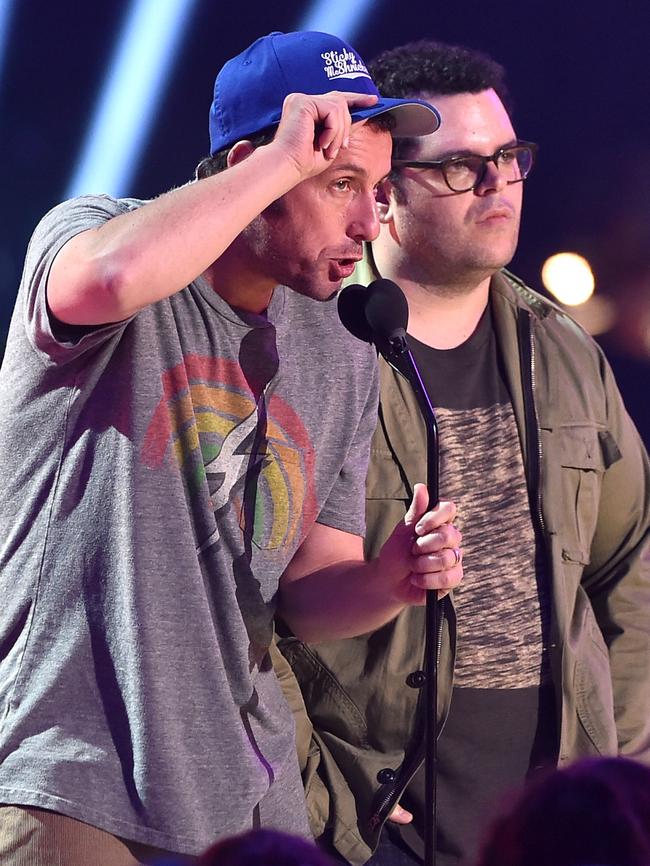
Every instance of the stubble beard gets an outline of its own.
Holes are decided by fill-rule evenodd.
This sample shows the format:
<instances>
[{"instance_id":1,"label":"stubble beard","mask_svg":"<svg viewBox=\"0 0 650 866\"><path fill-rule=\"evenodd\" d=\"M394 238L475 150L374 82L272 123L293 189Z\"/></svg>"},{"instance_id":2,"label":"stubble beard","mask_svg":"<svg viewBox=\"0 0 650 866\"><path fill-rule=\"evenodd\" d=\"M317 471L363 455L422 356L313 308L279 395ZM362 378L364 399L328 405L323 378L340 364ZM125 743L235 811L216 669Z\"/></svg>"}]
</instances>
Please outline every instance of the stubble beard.
<instances>
[{"instance_id":1,"label":"stubble beard","mask_svg":"<svg viewBox=\"0 0 650 866\"><path fill-rule=\"evenodd\" d=\"M465 297L469 295L487 279L489 279L508 262L499 260L488 261L483 258L475 261L462 261L438 262L435 268L423 261L416 269L411 268L407 278L417 285L424 294L448 299Z\"/></svg>"},{"instance_id":2,"label":"stubble beard","mask_svg":"<svg viewBox=\"0 0 650 866\"><path fill-rule=\"evenodd\" d=\"M461 250L455 258L449 260L441 259L438 251L433 250L419 262L418 273L412 275L412 280L419 285L423 292L445 298L458 298L468 296L481 284L510 263L515 254L518 238L518 226L517 226L508 249L500 255L496 255L493 249L476 250L474 255L463 255Z\"/></svg>"}]
</instances>

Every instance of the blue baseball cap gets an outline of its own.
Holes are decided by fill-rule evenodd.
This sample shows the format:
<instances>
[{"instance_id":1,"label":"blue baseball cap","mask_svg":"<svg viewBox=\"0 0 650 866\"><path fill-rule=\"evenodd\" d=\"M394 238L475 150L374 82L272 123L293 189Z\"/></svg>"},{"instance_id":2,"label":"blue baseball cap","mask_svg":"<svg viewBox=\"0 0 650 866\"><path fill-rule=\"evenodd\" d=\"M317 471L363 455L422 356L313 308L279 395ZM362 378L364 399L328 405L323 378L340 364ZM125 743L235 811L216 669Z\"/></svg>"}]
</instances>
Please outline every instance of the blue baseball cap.
<instances>
[{"instance_id":1,"label":"blue baseball cap","mask_svg":"<svg viewBox=\"0 0 650 866\"><path fill-rule=\"evenodd\" d=\"M422 136L433 132L440 126L440 114L424 100L385 98L380 95L362 59L349 44L333 35L311 31L288 32L273 32L257 40L240 54L225 63L215 81L214 96L209 115L210 153L214 153L280 122L284 98L291 93L323 94L333 90L378 95L378 102L370 107L354 108L350 112L354 122L388 112L396 122L391 134L396 137Z\"/></svg>"}]
</instances>

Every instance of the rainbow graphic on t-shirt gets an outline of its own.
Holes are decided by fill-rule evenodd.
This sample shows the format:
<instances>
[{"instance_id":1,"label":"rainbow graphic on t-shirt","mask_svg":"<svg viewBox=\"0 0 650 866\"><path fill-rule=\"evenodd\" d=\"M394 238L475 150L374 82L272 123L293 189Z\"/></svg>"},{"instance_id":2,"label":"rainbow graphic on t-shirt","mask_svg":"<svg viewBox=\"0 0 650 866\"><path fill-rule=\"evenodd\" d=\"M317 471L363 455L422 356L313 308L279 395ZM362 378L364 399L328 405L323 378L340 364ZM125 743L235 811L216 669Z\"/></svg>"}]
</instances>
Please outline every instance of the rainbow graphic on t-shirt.
<instances>
[{"instance_id":1,"label":"rainbow graphic on t-shirt","mask_svg":"<svg viewBox=\"0 0 650 866\"><path fill-rule=\"evenodd\" d=\"M180 469L193 510L198 546L203 549L219 536L212 514L218 516L222 509L235 507L242 531L258 548L275 549L299 543L317 516L317 504L314 489L314 452L307 432L297 413L268 386L257 400L238 363L222 358L191 355L162 375L162 396L149 423L142 448L143 463L154 470L170 459L174 460Z\"/></svg>"}]
</instances>

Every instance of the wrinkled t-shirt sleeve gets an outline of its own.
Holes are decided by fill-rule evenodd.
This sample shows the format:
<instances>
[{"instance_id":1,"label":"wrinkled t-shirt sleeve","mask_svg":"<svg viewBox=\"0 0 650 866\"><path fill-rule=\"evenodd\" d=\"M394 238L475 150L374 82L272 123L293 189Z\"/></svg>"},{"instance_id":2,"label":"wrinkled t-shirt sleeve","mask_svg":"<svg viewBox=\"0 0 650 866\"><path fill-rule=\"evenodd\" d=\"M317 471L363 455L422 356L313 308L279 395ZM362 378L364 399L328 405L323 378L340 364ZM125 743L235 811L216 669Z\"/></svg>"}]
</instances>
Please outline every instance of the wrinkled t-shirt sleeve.
<instances>
[{"instance_id":1,"label":"wrinkled t-shirt sleeve","mask_svg":"<svg viewBox=\"0 0 650 866\"><path fill-rule=\"evenodd\" d=\"M112 218L131 209L130 203L117 201L107 196L84 196L60 204L45 215L34 231L27 252L19 294L18 302L21 306L24 325L28 340L43 364L47 365L64 363L103 343L124 328L128 320L104 325L84 327L66 325L56 320L48 308L46 292L47 281L54 259L63 246L77 234L102 224Z\"/></svg>"},{"instance_id":2,"label":"wrinkled t-shirt sleeve","mask_svg":"<svg viewBox=\"0 0 650 866\"><path fill-rule=\"evenodd\" d=\"M369 387L357 429L337 479L318 517L317 522L361 537L365 536L365 489L371 440L377 424L379 382L378 377L378 368L374 351L368 346L369 363L366 374Z\"/></svg>"}]
</instances>

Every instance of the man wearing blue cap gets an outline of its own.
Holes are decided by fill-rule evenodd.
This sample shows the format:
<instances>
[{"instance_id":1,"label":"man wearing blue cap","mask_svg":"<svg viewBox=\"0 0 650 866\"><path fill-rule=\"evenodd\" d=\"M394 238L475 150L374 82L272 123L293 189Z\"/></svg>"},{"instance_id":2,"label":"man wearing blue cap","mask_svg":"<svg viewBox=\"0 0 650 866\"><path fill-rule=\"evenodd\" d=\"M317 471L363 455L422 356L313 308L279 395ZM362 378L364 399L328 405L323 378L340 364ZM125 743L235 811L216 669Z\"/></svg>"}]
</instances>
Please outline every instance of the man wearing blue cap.
<instances>
[{"instance_id":1,"label":"man wearing blue cap","mask_svg":"<svg viewBox=\"0 0 650 866\"><path fill-rule=\"evenodd\" d=\"M375 418L377 385L374 354L340 327L332 297L379 229L374 188L390 169L391 135L428 134L439 124L436 110L416 100L382 100L357 53L339 39L320 33L272 34L227 63L217 78L210 118L211 153L196 181L148 203L90 195L58 206L41 221L30 244L0 379L0 441L5 467L0 527L0 863L75 866L148 863L163 853L192 857L217 838L263 824L307 834L301 782L294 755L293 724L267 656L276 603L296 633L308 641L374 629L409 603L423 603L424 588L456 586L462 576L451 502L426 513L426 489L418 487L410 510L373 563L364 563L362 549L365 468Z\"/></svg>"}]
</instances>

